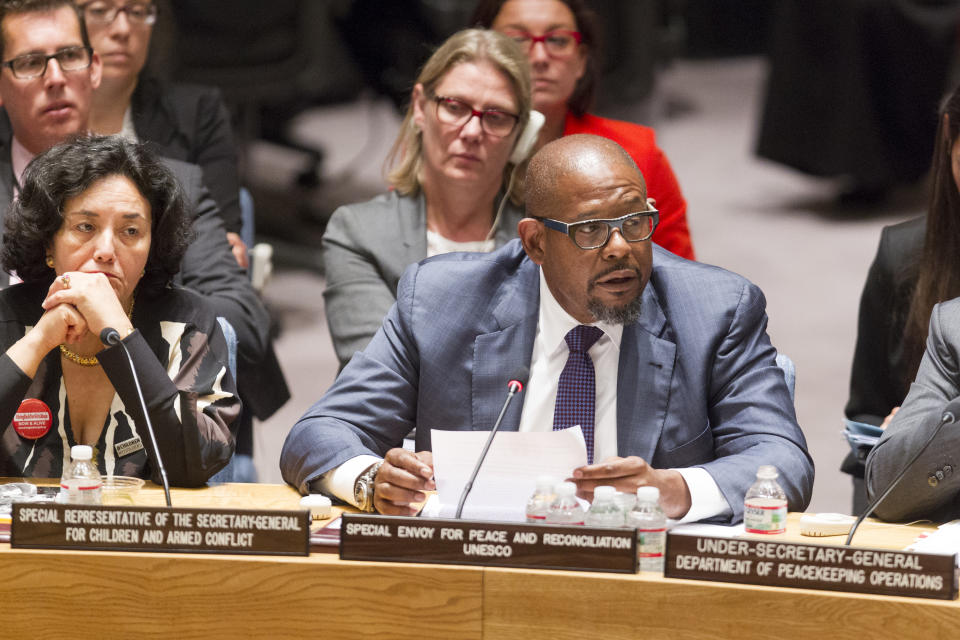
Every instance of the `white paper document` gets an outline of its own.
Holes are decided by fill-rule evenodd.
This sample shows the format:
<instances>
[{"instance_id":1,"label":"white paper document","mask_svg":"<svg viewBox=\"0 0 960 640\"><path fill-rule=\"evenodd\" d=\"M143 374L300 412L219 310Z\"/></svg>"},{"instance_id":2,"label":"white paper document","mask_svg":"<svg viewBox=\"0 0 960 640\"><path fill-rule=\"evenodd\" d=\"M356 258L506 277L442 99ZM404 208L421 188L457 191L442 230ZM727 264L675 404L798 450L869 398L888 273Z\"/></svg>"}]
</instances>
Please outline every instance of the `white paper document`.
<instances>
[{"instance_id":1,"label":"white paper document","mask_svg":"<svg viewBox=\"0 0 960 640\"><path fill-rule=\"evenodd\" d=\"M957 554L957 562L960 566L960 520L954 520L941 525L935 531L921 536L912 544L905 550L925 553L944 554Z\"/></svg>"},{"instance_id":2,"label":"white paper document","mask_svg":"<svg viewBox=\"0 0 960 640\"><path fill-rule=\"evenodd\" d=\"M550 475L561 481L570 478L574 469L587 464L586 446L580 426L564 430L544 432L497 432L465 505L462 517L466 519L525 521L525 504L534 491L537 476ZM479 457L489 433L488 431L448 431L432 430L431 435L437 497L424 508L423 515L430 517L453 517L463 489Z\"/></svg>"}]
</instances>

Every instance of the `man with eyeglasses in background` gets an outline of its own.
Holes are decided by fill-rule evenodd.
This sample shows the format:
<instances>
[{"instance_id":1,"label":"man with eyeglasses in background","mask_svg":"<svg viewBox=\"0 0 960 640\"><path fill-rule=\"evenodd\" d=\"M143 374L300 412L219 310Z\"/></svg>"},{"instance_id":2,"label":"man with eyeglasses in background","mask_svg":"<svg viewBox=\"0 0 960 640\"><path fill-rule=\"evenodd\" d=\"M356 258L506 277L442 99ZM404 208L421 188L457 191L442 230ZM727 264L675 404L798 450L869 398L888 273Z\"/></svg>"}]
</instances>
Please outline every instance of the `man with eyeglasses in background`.
<instances>
[{"instance_id":1,"label":"man with eyeglasses in background","mask_svg":"<svg viewBox=\"0 0 960 640\"><path fill-rule=\"evenodd\" d=\"M93 92L101 82L102 62L97 53L92 50L81 12L71 0L1 0L0 10L0 104L9 120L0 127L0 220L19 189L20 178L29 161L36 155L59 143L88 131ZM193 239L183 259L176 283L205 295L214 306L218 315L228 320L236 332L238 341L238 362L262 362L268 347L269 317L246 275L233 257L219 209L202 182L202 172L196 165L165 158L166 163L180 182L193 215ZM7 284L8 274L0 274L0 287Z\"/></svg>"},{"instance_id":2,"label":"man with eyeglasses in background","mask_svg":"<svg viewBox=\"0 0 960 640\"><path fill-rule=\"evenodd\" d=\"M544 431L581 425L587 445L588 465L571 471L582 497L591 498L595 486L610 485L630 494L643 485L658 486L665 513L673 519L731 522L742 520L744 496L760 465L776 465L792 511L804 509L812 492L813 468L785 381L766 332L765 300L757 286L723 269L681 259L651 243L658 213L650 206L643 176L624 149L606 138L575 134L547 144L530 162L527 174L527 217L518 224L519 238L490 255L441 255L409 268L400 282L396 303L368 347L349 362L328 392L291 430L280 458L284 478L305 494L321 475L358 456L367 456L371 464L356 482L353 496L336 496L365 510L406 515L435 487L430 450L430 429L490 430L503 402L508 375L527 365L531 374L522 402L510 405L502 423L503 430ZM397 447L413 426L417 429L416 454Z\"/></svg>"}]
</instances>

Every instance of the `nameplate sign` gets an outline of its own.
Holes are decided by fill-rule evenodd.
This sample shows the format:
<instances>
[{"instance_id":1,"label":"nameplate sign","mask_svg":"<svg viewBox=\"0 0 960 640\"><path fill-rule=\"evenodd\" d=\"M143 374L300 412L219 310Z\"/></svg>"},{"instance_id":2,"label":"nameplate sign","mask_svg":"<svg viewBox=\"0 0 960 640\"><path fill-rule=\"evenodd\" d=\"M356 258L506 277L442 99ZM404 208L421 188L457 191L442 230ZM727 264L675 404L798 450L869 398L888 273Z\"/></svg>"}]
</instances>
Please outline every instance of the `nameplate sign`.
<instances>
[{"instance_id":1,"label":"nameplate sign","mask_svg":"<svg viewBox=\"0 0 960 640\"><path fill-rule=\"evenodd\" d=\"M693 579L773 586L942 599L956 599L958 594L956 556L840 546L815 545L772 540L716 538L712 537L668 533L664 576L671 578Z\"/></svg>"},{"instance_id":2,"label":"nameplate sign","mask_svg":"<svg viewBox=\"0 0 960 640\"><path fill-rule=\"evenodd\" d=\"M10 544L14 548L205 553L287 555L308 555L310 516L307 510L290 511L118 506L89 506L54 504L24 504L13 504Z\"/></svg>"},{"instance_id":3,"label":"nameplate sign","mask_svg":"<svg viewBox=\"0 0 960 640\"><path fill-rule=\"evenodd\" d=\"M635 573L637 564L635 530L553 525L544 525L353 514L344 514L340 530L340 559L427 563L442 563L509 567Z\"/></svg>"}]
</instances>

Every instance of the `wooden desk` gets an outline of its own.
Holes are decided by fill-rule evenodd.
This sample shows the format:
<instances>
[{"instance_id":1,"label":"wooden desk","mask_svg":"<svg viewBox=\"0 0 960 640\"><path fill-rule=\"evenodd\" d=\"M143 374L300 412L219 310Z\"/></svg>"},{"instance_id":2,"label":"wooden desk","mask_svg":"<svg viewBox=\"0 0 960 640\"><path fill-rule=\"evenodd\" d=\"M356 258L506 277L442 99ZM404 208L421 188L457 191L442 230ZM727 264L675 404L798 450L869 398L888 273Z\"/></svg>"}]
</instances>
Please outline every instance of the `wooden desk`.
<instances>
[{"instance_id":1,"label":"wooden desk","mask_svg":"<svg viewBox=\"0 0 960 640\"><path fill-rule=\"evenodd\" d=\"M381 637L396 638L634 638L792 638L804 633L819 638L867 637L871 639L937 637L960 628L960 603L952 602L675 580L649 576L342 561L330 554L314 554L308 558L15 550L0 544L1 636L6 637L137 638L288 637L332 638ZM298 497L292 489L277 485L225 485L202 490L173 490L173 504L233 507L297 508ZM923 527L895 527L868 523L856 539L858 545L902 549ZM140 504L163 504L162 491L146 487L137 499ZM793 513L785 539L801 539ZM801 538L805 542L837 544L842 538Z\"/></svg>"}]
</instances>

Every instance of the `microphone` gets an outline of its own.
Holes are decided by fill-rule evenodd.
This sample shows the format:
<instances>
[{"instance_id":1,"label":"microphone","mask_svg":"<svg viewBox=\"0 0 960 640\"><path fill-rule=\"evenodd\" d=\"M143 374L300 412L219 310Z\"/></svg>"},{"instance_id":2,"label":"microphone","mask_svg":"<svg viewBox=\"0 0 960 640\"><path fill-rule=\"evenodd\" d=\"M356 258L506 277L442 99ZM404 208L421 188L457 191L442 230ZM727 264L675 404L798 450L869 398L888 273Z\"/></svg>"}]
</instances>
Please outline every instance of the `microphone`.
<instances>
[{"instance_id":1,"label":"microphone","mask_svg":"<svg viewBox=\"0 0 960 640\"><path fill-rule=\"evenodd\" d=\"M508 393L498 417L487 439L475 466L461 494L455 515L455 519L460 519L465 503L480 469L508 407L511 401L516 394L522 391L529 374L529 369L521 366L514 374L507 384Z\"/></svg>"},{"instance_id":2,"label":"microphone","mask_svg":"<svg viewBox=\"0 0 960 640\"><path fill-rule=\"evenodd\" d=\"M927 440L910 460L904 466L885 491L876 499L866 509L857 519L852 527L844 544L849 546L857 529L864 519L870 515L887 497L898 484L905 474L914 464L933 441L945 425L955 423L960 415L960 396L948 403L944 409L939 423Z\"/></svg>"},{"instance_id":3,"label":"microphone","mask_svg":"<svg viewBox=\"0 0 960 640\"><path fill-rule=\"evenodd\" d=\"M122 341L118 331L111 327L105 327L99 334L102 343L109 346L120 345L126 355L138 395L146 426L152 445L153 452L161 479L167 507L172 507L169 484L165 467L162 460L153 428L132 358L127 347Z\"/></svg>"}]
</instances>

